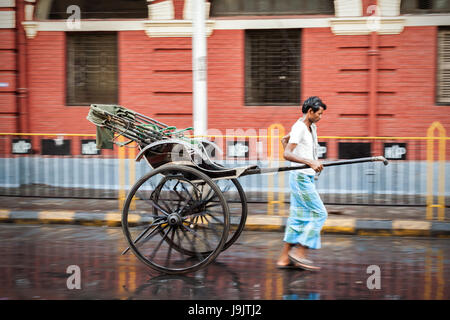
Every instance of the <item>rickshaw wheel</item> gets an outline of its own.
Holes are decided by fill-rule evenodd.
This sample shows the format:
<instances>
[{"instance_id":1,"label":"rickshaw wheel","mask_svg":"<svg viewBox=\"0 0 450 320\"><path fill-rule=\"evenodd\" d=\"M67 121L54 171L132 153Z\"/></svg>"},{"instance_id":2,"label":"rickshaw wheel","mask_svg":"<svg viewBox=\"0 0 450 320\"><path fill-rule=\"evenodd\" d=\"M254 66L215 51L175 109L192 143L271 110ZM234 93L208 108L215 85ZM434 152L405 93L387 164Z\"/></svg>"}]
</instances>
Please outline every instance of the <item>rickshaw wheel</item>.
<instances>
[{"instance_id":1,"label":"rickshaw wheel","mask_svg":"<svg viewBox=\"0 0 450 320\"><path fill-rule=\"evenodd\" d=\"M234 244L241 234L244 229L248 213L247 199L244 191L241 185L237 179L226 179L222 180L215 180L216 184L218 185L225 197L227 203L229 207L230 217L230 230L228 238L222 250L223 251L227 250L232 244Z\"/></svg>"},{"instance_id":2,"label":"rickshaw wheel","mask_svg":"<svg viewBox=\"0 0 450 320\"><path fill-rule=\"evenodd\" d=\"M125 202L122 215L122 228L130 249L145 264L155 270L169 274L178 274L196 271L212 262L223 249L229 234L229 209L224 195L212 179L198 170L187 166L171 164L166 164L146 174L134 184L129 193Z\"/></svg>"},{"instance_id":3,"label":"rickshaw wheel","mask_svg":"<svg viewBox=\"0 0 450 320\"><path fill-rule=\"evenodd\" d=\"M223 180L218 180L214 181L221 191L225 198L229 208L230 224L229 232L226 243L224 245L222 251L224 251L230 247L239 237L245 226L247 215L247 202L244 190L237 179L225 179ZM179 246L176 243L172 243L173 248L184 253L184 254L194 256L196 253L185 247ZM216 201L210 201L206 206L210 209L220 207L220 203ZM197 224L200 218L202 217L194 216L188 220L191 223ZM199 187L203 193L207 187L204 183L199 183ZM201 251L202 256L211 254L211 250ZM158 198L159 194L155 191L155 197ZM229 205L231 202L233 206L233 211ZM169 238L167 241L171 241Z\"/></svg>"}]
</instances>

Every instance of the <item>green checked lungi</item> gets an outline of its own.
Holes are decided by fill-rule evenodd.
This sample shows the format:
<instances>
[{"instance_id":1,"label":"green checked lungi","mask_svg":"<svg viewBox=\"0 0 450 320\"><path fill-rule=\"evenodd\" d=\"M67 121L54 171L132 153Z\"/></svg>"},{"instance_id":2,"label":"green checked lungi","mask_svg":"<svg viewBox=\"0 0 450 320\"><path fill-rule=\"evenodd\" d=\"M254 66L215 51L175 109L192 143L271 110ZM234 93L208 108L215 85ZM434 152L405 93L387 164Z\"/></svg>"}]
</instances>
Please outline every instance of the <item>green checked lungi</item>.
<instances>
[{"instance_id":1,"label":"green checked lungi","mask_svg":"<svg viewBox=\"0 0 450 320\"><path fill-rule=\"evenodd\" d=\"M287 221L285 232L284 241L293 244L300 244L312 249L317 249L321 248L320 232L328 215L325 207L315 187L314 180L314 176L307 175L299 172L290 171L289 181L291 190L290 203L290 215Z\"/></svg>"}]
</instances>

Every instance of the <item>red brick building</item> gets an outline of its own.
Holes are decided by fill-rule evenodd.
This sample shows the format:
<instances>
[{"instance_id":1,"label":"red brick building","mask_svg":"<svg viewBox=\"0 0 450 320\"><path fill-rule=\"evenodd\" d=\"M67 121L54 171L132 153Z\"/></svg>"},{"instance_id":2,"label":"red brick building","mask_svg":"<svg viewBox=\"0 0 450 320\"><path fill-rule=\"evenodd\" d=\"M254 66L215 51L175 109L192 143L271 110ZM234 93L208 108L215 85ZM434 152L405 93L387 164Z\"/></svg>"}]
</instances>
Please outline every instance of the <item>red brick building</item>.
<instances>
[{"instance_id":1,"label":"red brick building","mask_svg":"<svg viewBox=\"0 0 450 320\"><path fill-rule=\"evenodd\" d=\"M428 127L436 120L450 133L450 30L450 1L379 1L357 0L315 1L254 1L215 1L207 4L208 127L224 131L231 128L264 129L274 123L280 123L287 129L298 118L300 102L312 94L322 97L329 107L320 125L320 136L425 136ZM167 123L182 127L192 126L192 81L190 0L138 1L90 1L0 0L0 132L67 133L95 133L95 128L86 119L89 103L116 103Z\"/></svg>"}]
</instances>

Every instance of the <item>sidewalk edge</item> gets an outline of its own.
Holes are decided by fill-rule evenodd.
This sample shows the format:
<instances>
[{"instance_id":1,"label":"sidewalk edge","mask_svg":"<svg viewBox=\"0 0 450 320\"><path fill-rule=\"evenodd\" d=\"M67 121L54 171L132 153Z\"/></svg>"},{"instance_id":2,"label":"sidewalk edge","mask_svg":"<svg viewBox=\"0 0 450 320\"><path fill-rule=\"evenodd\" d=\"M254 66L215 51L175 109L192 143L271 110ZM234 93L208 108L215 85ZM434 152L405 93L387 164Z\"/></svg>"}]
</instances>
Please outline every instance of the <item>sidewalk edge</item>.
<instances>
[{"instance_id":1,"label":"sidewalk edge","mask_svg":"<svg viewBox=\"0 0 450 320\"><path fill-rule=\"evenodd\" d=\"M391 220L347 218L328 218L323 227L322 233L327 234L365 235L374 236L419 236L445 238L450 238L450 222L440 221L413 220L395 219ZM121 227L121 213L117 211L101 213L95 212L69 211L64 210L54 211L45 210L39 211L15 210L0 209L0 223L33 224L69 224L95 226ZM245 230L268 231L276 231L283 232L288 218L284 216L252 215L248 215ZM129 222L133 224L148 223L149 221L148 217L137 215L130 215Z\"/></svg>"}]
</instances>

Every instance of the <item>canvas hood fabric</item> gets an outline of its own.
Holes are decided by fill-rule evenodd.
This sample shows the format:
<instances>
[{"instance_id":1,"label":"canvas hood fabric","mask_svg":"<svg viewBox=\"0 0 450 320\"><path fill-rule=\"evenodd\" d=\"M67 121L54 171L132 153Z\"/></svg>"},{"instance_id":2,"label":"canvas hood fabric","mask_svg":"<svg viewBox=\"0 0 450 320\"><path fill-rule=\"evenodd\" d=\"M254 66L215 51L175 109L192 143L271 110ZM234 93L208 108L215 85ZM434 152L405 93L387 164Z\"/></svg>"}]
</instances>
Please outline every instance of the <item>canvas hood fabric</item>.
<instances>
[{"instance_id":1,"label":"canvas hood fabric","mask_svg":"<svg viewBox=\"0 0 450 320\"><path fill-rule=\"evenodd\" d=\"M104 126L108 120L108 115L116 115L120 117L135 119L135 114L134 112L119 105L103 104L92 104L89 111L87 118L89 121L96 125L97 129L96 134L96 141L97 149L113 149L114 142L113 141L114 136L114 132L110 129Z\"/></svg>"}]
</instances>

